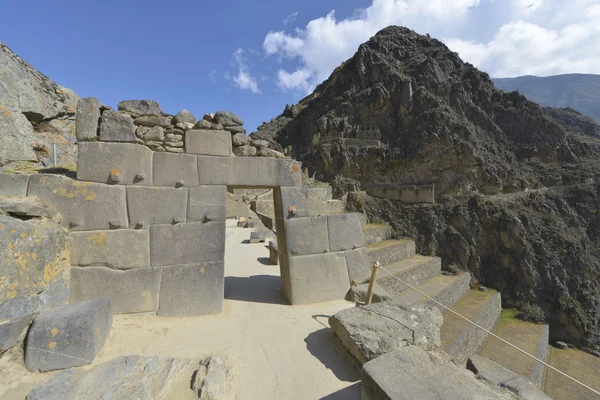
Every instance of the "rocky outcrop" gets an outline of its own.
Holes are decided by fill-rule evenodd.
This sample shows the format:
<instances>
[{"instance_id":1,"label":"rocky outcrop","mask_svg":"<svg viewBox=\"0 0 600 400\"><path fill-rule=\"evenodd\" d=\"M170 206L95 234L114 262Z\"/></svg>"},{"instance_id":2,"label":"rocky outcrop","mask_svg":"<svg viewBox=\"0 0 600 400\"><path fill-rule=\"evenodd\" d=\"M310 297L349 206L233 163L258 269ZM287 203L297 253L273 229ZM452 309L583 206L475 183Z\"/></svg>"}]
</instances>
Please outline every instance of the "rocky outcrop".
<instances>
[{"instance_id":1,"label":"rocky outcrop","mask_svg":"<svg viewBox=\"0 0 600 400\"><path fill-rule=\"evenodd\" d=\"M56 142L59 155L60 164L73 164L76 156L74 129L75 123L75 114L78 97L74 92L57 84L25 62L5 45L0 42L0 134L2 138L2 146L0 146L0 167L6 166L11 167L11 163L22 161L38 163L42 166L49 166L52 159L52 143Z\"/></svg>"},{"instance_id":2,"label":"rocky outcrop","mask_svg":"<svg viewBox=\"0 0 600 400\"><path fill-rule=\"evenodd\" d=\"M316 88L315 92L294 106L287 106L283 114L269 123L261 125L251 137L277 143L283 148L291 147L291 154L328 182L338 175L356 180L367 190L371 184L418 185L435 185L437 197L446 194L458 195L507 193L549 186L581 183L600 174L600 157L597 149L547 116L543 109L517 92L505 93L495 88L488 75L465 63L438 40L398 27L388 27L360 46L355 55L336 69L328 79Z\"/></svg>"},{"instance_id":3,"label":"rocky outcrop","mask_svg":"<svg viewBox=\"0 0 600 400\"><path fill-rule=\"evenodd\" d=\"M419 253L440 256L445 270L468 269L479 283L502 291L503 307L516 307L526 310L537 304L550 321L550 332L554 340L569 340L581 346L596 347L600 346L600 235L600 183L547 189L503 195L459 198L444 196L437 205L411 205L389 200L351 194L347 197L350 209L368 214L372 219L388 221L399 235L414 237Z\"/></svg>"}]
</instances>

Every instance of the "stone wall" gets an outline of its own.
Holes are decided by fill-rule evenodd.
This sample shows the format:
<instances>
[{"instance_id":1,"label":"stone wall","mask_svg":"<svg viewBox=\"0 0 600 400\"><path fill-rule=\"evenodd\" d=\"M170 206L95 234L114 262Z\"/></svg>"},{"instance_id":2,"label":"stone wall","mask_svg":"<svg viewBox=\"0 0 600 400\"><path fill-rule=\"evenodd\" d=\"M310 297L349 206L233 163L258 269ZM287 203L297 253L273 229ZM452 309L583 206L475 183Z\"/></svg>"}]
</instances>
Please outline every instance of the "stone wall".
<instances>
[{"instance_id":1,"label":"stone wall","mask_svg":"<svg viewBox=\"0 0 600 400\"><path fill-rule=\"evenodd\" d=\"M435 185L405 185L401 186L395 185L373 185L366 189L367 194L374 197L385 198L402 201L408 203L435 203Z\"/></svg>"}]
</instances>

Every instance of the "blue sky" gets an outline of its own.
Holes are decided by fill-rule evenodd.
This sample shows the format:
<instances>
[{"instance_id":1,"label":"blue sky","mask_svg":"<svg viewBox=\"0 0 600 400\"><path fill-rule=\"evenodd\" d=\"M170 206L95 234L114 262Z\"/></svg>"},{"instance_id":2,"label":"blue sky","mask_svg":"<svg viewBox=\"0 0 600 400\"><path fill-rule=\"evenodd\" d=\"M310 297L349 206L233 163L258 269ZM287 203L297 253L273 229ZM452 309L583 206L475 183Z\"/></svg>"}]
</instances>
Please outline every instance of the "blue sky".
<instances>
[{"instance_id":1,"label":"blue sky","mask_svg":"<svg viewBox=\"0 0 600 400\"><path fill-rule=\"evenodd\" d=\"M287 103L295 103L330 74L335 67L354 53L358 45L389 24L403 25L441 39L468 61L497 77L531 74L543 76L569 72L600 73L600 0L427 0L261 1L124 1L106 0L102 2L33 0L28 2L16 1L3 5L0 40L33 66L60 84L72 89L80 96L93 96L114 107L122 99L154 99L162 105L165 112L176 113L186 107L199 118L205 113L224 109L236 112L245 120L248 131L252 132L259 124L280 114Z\"/></svg>"}]
</instances>

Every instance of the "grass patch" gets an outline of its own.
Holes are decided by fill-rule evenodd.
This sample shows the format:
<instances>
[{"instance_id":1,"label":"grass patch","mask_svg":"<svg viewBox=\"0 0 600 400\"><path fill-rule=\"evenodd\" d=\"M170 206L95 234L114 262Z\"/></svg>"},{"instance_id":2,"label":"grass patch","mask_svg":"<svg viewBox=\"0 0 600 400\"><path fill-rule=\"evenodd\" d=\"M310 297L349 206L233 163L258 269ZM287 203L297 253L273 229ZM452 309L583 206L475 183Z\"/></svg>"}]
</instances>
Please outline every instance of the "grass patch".
<instances>
[{"instance_id":1,"label":"grass patch","mask_svg":"<svg viewBox=\"0 0 600 400\"><path fill-rule=\"evenodd\" d=\"M521 321L516 317L519 313L518 309L514 308L510 308L512 309L502 309L501 316L501 320L514 320Z\"/></svg>"}]
</instances>

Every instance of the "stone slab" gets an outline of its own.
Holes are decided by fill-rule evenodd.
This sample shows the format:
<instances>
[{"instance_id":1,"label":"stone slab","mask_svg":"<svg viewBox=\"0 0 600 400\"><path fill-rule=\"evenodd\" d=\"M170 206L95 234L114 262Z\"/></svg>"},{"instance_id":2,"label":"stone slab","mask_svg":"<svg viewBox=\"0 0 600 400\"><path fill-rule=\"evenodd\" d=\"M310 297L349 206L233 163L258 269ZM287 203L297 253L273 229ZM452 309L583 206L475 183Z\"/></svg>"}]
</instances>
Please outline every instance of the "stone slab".
<instances>
[{"instance_id":1,"label":"stone slab","mask_svg":"<svg viewBox=\"0 0 600 400\"><path fill-rule=\"evenodd\" d=\"M34 314L30 314L12 319L8 321L0 323L0 355L18 343L23 333L29 326L35 316Z\"/></svg>"},{"instance_id":2,"label":"stone slab","mask_svg":"<svg viewBox=\"0 0 600 400\"><path fill-rule=\"evenodd\" d=\"M130 112L140 116L145 115L151 115L162 116L162 111L160 105L156 101L150 100L125 100L118 103L118 110L122 110Z\"/></svg>"},{"instance_id":3,"label":"stone slab","mask_svg":"<svg viewBox=\"0 0 600 400\"><path fill-rule=\"evenodd\" d=\"M162 267L162 275L160 291L160 301L158 313L162 316L188 316L218 314L222 312L224 296L224 261L213 261L187 265L179 265Z\"/></svg>"},{"instance_id":4,"label":"stone slab","mask_svg":"<svg viewBox=\"0 0 600 400\"><path fill-rule=\"evenodd\" d=\"M327 224L327 216L296 218L284 220L284 226L286 238L288 256L292 256L315 254L321 254L329 252L329 240Z\"/></svg>"},{"instance_id":5,"label":"stone slab","mask_svg":"<svg viewBox=\"0 0 600 400\"><path fill-rule=\"evenodd\" d=\"M281 197L282 209L284 214L283 217L287 219L292 218L297 218L308 217L310 214L310 207L312 203L309 197L309 190L302 187L281 187Z\"/></svg>"},{"instance_id":6,"label":"stone slab","mask_svg":"<svg viewBox=\"0 0 600 400\"><path fill-rule=\"evenodd\" d=\"M229 177L231 166L231 160L236 157L199 156L198 156L197 157L197 169L199 177L199 183L202 185L229 185Z\"/></svg>"},{"instance_id":7,"label":"stone slab","mask_svg":"<svg viewBox=\"0 0 600 400\"><path fill-rule=\"evenodd\" d=\"M337 214L327 216L327 220L330 251L342 251L360 248L365 246L364 238L362 232L360 222L356 214Z\"/></svg>"},{"instance_id":8,"label":"stone slab","mask_svg":"<svg viewBox=\"0 0 600 400\"><path fill-rule=\"evenodd\" d=\"M150 267L149 232L145 230L122 229L120 230L101 230L69 233L69 239L71 254L71 264L75 266L104 266L116 269L124 269L145 268Z\"/></svg>"},{"instance_id":9,"label":"stone slab","mask_svg":"<svg viewBox=\"0 0 600 400\"><path fill-rule=\"evenodd\" d=\"M135 144L125 143L82 142L78 144L77 179L81 181L89 181L109 184L132 185L152 185L152 171L153 152L148 147Z\"/></svg>"},{"instance_id":10,"label":"stone slab","mask_svg":"<svg viewBox=\"0 0 600 400\"><path fill-rule=\"evenodd\" d=\"M293 304L305 304L324 301L340 300L344 298L349 288L349 281L348 274L343 253L326 253L328 254L308 255L304 256L290 257L288 263L288 269L289 275L283 272L281 277L289 276L289 284L290 290L289 301Z\"/></svg>"},{"instance_id":11,"label":"stone slab","mask_svg":"<svg viewBox=\"0 0 600 400\"><path fill-rule=\"evenodd\" d=\"M160 268L146 268L121 271L103 267L74 267L71 271L71 300L75 302L102 297L110 297L114 313L131 313L155 311L158 309L161 272Z\"/></svg>"},{"instance_id":12,"label":"stone slab","mask_svg":"<svg viewBox=\"0 0 600 400\"><path fill-rule=\"evenodd\" d=\"M41 313L33 322L27 335L25 351L25 362L28 370L42 372L59 369L63 369L90 364L103 346L112 326L112 308L110 298L100 298L61 306Z\"/></svg>"},{"instance_id":13,"label":"stone slab","mask_svg":"<svg viewBox=\"0 0 600 400\"><path fill-rule=\"evenodd\" d=\"M371 268L368 255L365 248L358 248L360 249L350 250L344 252L350 283L353 284L362 283L369 280L371 273Z\"/></svg>"},{"instance_id":14,"label":"stone slab","mask_svg":"<svg viewBox=\"0 0 600 400\"><path fill-rule=\"evenodd\" d=\"M132 117L127 114L121 113L111 110L107 110L102 113L100 121L100 126L99 137L101 141L126 142L137 142L137 138L135 134L135 128Z\"/></svg>"},{"instance_id":15,"label":"stone slab","mask_svg":"<svg viewBox=\"0 0 600 400\"><path fill-rule=\"evenodd\" d=\"M104 230L128 227L128 222L125 187L86 182L75 181L62 176L45 174L31 175L28 192L28 196L35 196L58 210L63 216L62 225L74 231L87 230Z\"/></svg>"},{"instance_id":16,"label":"stone slab","mask_svg":"<svg viewBox=\"0 0 600 400\"><path fill-rule=\"evenodd\" d=\"M362 383L361 392L363 400L399 400L404 399L437 400L441 399L448 400L495 400L506 399L507 397L480 382L468 371L452 363L441 353L426 351L416 346L408 346L374 359L363 365L361 376Z\"/></svg>"},{"instance_id":17,"label":"stone slab","mask_svg":"<svg viewBox=\"0 0 600 400\"><path fill-rule=\"evenodd\" d=\"M328 319L330 325L344 346L362 363L366 362L406 346L415 345L427 350L438 348L441 344L440 337L440 330L443 323L443 318L441 312L435 308L412 305L403 305L392 301L351 308L340 311Z\"/></svg>"},{"instance_id":18,"label":"stone slab","mask_svg":"<svg viewBox=\"0 0 600 400\"><path fill-rule=\"evenodd\" d=\"M190 264L208 261L220 261L224 259L225 241L225 221L203 223L195 222L172 225L154 225L150 227L150 245L152 266L161 266Z\"/></svg>"},{"instance_id":19,"label":"stone slab","mask_svg":"<svg viewBox=\"0 0 600 400\"><path fill-rule=\"evenodd\" d=\"M76 137L78 142L92 140L96 140L98 133L98 126L101 114L100 110L101 104L96 98L91 97L79 99L77 104L76 125Z\"/></svg>"},{"instance_id":20,"label":"stone slab","mask_svg":"<svg viewBox=\"0 0 600 400\"><path fill-rule=\"evenodd\" d=\"M250 239L249 238L250 243L258 243L265 242L267 238L268 232L269 231L253 231L255 232L251 232Z\"/></svg>"},{"instance_id":21,"label":"stone slab","mask_svg":"<svg viewBox=\"0 0 600 400\"><path fill-rule=\"evenodd\" d=\"M161 187L141 187L127 187L127 208L128 206L130 228L143 229L149 229L150 225L159 224L181 223L186 222L186 213L188 198L188 189L183 187L179 188Z\"/></svg>"},{"instance_id":22,"label":"stone slab","mask_svg":"<svg viewBox=\"0 0 600 400\"><path fill-rule=\"evenodd\" d=\"M153 165L153 184L156 186L168 186L172 187L179 186L199 186L197 161L195 155L187 154L178 154L162 152L154 152Z\"/></svg>"},{"instance_id":23,"label":"stone slab","mask_svg":"<svg viewBox=\"0 0 600 400\"><path fill-rule=\"evenodd\" d=\"M202 155L223 156L230 156L232 152L231 134L226 131L204 130L193 130L195 129L186 131L185 142L186 153Z\"/></svg>"},{"instance_id":24,"label":"stone slab","mask_svg":"<svg viewBox=\"0 0 600 400\"><path fill-rule=\"evenodd\" d=\"M202 185L188 189L189 193L187 205L187 222L202 222L225 221L227 212L226 204L227 198L227 190L226 186L208 185Z\"/></svg>"},{"instance_id":25,"label":"stone slab","mask_svg":"<svg viewBox=\"0 0 600 400\"><path fill-rule=\"evenodd\" d=\"M26 196L27 194L29 178L30 175L12 174L4 173L0 173L0 195L5 196Z\"/></svg>"},{"instance_id":26,"label":"stone slab","mask_svg":"<svg viewBox=\"0 0 600 400\"><path fill-rule=\"evenodd\" d=\"M233 186L268 187L278 187L301 186L302 182L301 177L301 163L285 159L281 159L261 157L230 157L231 166L229 172L229 180L228 185Z\"/></svg>"}]
</instances>

